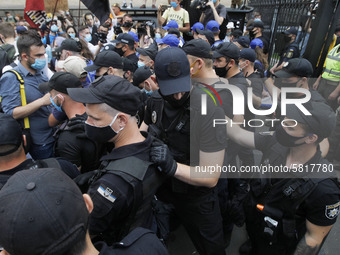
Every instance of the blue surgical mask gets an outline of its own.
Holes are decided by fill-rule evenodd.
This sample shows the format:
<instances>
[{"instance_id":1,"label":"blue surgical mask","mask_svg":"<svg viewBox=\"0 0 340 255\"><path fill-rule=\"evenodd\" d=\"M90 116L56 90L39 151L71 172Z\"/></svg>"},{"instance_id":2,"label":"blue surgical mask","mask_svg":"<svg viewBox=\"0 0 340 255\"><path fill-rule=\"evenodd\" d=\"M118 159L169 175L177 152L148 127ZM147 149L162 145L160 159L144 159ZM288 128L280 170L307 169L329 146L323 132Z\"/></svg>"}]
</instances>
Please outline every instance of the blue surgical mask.
<instances>
[{"instance_id":1,"label":"blue surgical mask","mask_svg":"<svg viewBox=\"0 0 340 255\"><path fill-rule=\"evenodd\" d=\"M32 68L36 70L40 70L44 68L46 65L46 60L45 58L43 59L35 59L35 62L32 64L31 65Z\"/></svg>"},{"instance_id":2,"label":"blue surgical mask","mask_svg":"<svg viewBox=\"0 0 340 255\"><path fill-rule=\"evenodd\" d=\"M54 25L51 26L51 31L54 32L58 32L58 26L54 24Z\"/></svg>"},{"instance_id":3,"label":"blue surgical mask","mask_svg":"<svg viewBox=\"0 0 340 255\"><path fill-rule=\"evenodd\" d=\"M92 39L92 35L90 34L86 34L85 39L84 37L85 41L90 42Z\"/></svg>"},{"instance_id":4,"label":"blue surgical mask","mask_svg":"<svg viewBox=\"0 0 340 255\"><path fill-rule=\"evenodd\" d=\"M137 67L142 67L146 65L142 62L140 61L138 61L137 65L139 66Z\"/></svg>"},{"instance_id":5,"label":"blue surgical mask","mask_svg":"<svg viewBox=\"0 0 340 255\"><path fill-rule=\"evenodd\" d=\"M161 34L160 33L156 33L155 35L155 39L161 39Z\"/></svg>"},{"instance_id":6,"label":"blue surgical mask","mask_svg":"<svg viewBox=\"0 0 340 255\"><path fill-rule=\"evenodd\" d=\"M175 2L170 1L172 2L170 3L173 8L175 8L179 5Z\"/></svg>"},{"instance_id":7,"label":"blue surgical mask","mask_svg":"<svg viewBox=\"0 0 340 255\"><path fill-rule=\"evenodd\" d=\"M141 92L147 93L146 94L147 96L151 96L153 92L152 90L148 91L144 88L140 90L142 91Z\"/></svg>"},{"instance_id":8,"label":"blue surgical mask","mask_svg":"<svg viewBox=\"0 0 340 255\"><path fill-rule=\"evenodd\" d=\"M50 99L51 103L56 110L60 112L64 112L63 111L60 105L59 107L54 101L54 99L58 96L53 97L53 99L50 95Z\"/></svg>"},{"instance_id":9,"label":"blue surgical mask","mask_svg":"<svg viewBox=\"0 0 340 255\"><path fill-rule=\"evenodd\" d=\"M75 33L70 33L68 34L71 38L75 38Z\"/></svg>"},{"instance_id":10,"label":"blue surgical mask","mask_svg":"<svg viewBox=\"0 0 340 255\"><path fill-rule=\"evenodd\" d=\"M212 1L215 5L216 1L216 0L212 0Z\"/></svg>"}]
</instances>

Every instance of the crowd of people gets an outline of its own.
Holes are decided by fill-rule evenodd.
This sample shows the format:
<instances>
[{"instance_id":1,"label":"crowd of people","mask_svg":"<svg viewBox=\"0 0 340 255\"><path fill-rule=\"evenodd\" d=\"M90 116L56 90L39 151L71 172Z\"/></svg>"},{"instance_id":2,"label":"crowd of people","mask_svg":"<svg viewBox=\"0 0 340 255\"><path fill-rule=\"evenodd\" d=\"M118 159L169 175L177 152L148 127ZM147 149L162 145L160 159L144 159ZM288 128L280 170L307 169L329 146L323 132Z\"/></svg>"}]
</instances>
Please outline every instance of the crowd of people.
<instances>
[{"instance_id":1,"label":"crowd of people","mask_svg":"<svg viewBox=\"0 0 340 255\"><path fill-rule=\"evenodd\" d=\"M199 255L225 254L235 226L246 226L248 239L239 249L239 254L297 255L318 254L340 211L340 186L336 174L340 167L340 29L336 29L322 75L311 81L314 71L312 64L302 56L298 28L288 27L282 34L286 44L276 64L269 67L270 39L264 31L265 25L259 12L254 12L243 31L229 18L225 6L218 0L208 1L202 10L197 21L192 24L188 11L181 6L181 0L172 0L169 8L158 7L156 25L150 21L138 22L130 15L122 12L118 3L112 5L111 17L101 24L91 12L85 12L82 26L77 26L68 10L49 15L41 30L32 28L18 15L14 18L9 12L0 24L0 93L1 101L0 126L0 254L166 254L170 234L182 224ZM260 169L280 168L286 171L241 172L256 167ZM255 159L254 150L263 152L260 163ZM265 120L271 122L270 127L256 125ZM217 169L237 169L232 172L217 171ZM239 1L233 1L233 5L240 5Z\"/></svg>"}]
</instances>

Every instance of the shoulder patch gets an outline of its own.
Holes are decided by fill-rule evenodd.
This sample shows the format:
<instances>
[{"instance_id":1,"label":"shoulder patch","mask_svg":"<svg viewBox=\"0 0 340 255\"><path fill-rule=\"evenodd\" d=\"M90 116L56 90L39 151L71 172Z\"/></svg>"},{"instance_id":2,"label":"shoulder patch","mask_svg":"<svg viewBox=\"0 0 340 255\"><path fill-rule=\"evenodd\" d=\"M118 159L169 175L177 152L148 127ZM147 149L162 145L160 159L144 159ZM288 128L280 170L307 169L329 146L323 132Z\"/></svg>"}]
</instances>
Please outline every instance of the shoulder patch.
<instances>
[{"instance_id":1,"label":"shoulder patch","mask_svg":"<svg viewBox=\"0 0 340 255\"><path fill-rule=\"evenodd\" d=\"M326 205L325 210L325 215L328 219L332 219L331 220L336 218L339 214L340 210L340 200L338 203L331 205Z\"/></svg>"},{"instance_id":2,"label":"shoulder patch","mask_svg":"<svg viewBox=\"0 0 340 255\"><path fill-rule=\"evenodd\" d=\"M290 50L287 55L287 58L292 58L293 56L293 52L294 51Z\"/></svg>"},{"instance_id":3,"label":"shoulder patch","mask_svg":"<svg viewBox=\"0 0 340 255\"><path fill-rule=\"evenodd\" d=\"M116 198L117 197L112 194L114 193L112 189L111 189L105 185L104 184L100 184L100 185L97 190L98 193L106 199L110 201L112 203L114 203L116 199Z\"/></svg>"}]
</instances>

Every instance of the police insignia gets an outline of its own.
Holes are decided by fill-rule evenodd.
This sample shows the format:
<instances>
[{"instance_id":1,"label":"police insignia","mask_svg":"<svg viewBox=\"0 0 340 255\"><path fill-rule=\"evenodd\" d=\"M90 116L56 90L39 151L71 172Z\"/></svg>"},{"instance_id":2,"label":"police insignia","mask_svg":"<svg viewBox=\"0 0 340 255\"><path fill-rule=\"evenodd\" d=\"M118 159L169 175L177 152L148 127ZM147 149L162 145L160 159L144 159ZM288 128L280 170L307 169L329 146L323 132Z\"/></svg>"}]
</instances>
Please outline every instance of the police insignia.
<instances>
[{"instance_id":1,"label":"police insignia","mask_svg":"<svg viewBox=\"0 0 340 255\"><path fill-rule=\"evenodd\" d=\"M287 63L284 63L283 67L287 67L289 64L289 62L285 62ZM286 53L285 54L286 56Z\"/></svg>"},{"instance_id":2,"label":"police insignia","mask_svg":"<svg viewBox=\"0 0 340 255\"><path fill-rule=\"evenodd\" d=\"M337 203L332 205L326 205L325 210L325 215L328 219L332 219L331 220L336 218L339 214L340 210L340 202Z\"/></svg>"},{"instance_id":3,"label":"police insignia","mask_svg":"<svg viewBox=\"0 0 340 255\"><path fill-rule=\"evenodd\" d=\"M113 203L115 202L116 198L112 193L113 193L113 190L103 184L100 184L100 185L97 190L98 193L106 199Z\"/></svg>"},{"instance_id":4,"label":"police insignia","mask_svg":"<svg viewBox=\"0 0 340 255\"><path fill-rule=\"evenodd\" d=\"M154 125L156 123L157 119L157 115L156 111L153 111L151 116L152 122Z\"/></svg>"},{"instance_id":5,"label":"police insignia","mask_svg":"<svg viewBox=\"0 0 340 255\"><path fill-rule=\"evenodd\" d=\"M292 58L293 56L293 52L291 50L289 53L288 51L287 58Z\"/></svg>"}]
</instances>

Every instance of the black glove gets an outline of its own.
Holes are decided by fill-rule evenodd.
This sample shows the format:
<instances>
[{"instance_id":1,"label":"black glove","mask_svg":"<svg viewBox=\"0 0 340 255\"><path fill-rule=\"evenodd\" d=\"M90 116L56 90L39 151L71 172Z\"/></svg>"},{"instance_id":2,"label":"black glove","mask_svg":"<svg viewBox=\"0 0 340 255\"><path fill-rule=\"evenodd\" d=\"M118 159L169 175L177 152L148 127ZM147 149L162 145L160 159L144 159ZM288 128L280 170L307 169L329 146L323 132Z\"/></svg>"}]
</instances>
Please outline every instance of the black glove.
<instances>
[{"instance_id":1,"label":"black glove","mask_svg":"<svg viewBox=\"0 0 340 255\"><path fill-rule=\"evenodd\" d=\"M236 194L233 195L230 206L229 213L233 223L237 226L240 227L244 224L245 220L245 213L244 209L243 204L248 195L248 184L242 181L241 180L239 184L238 182L238 186L236 189Z\"/></svg>"},{"instance_id":2,"label":"black glove","mask_svg":"<svg viewBox=\"0 0 340 255\"><path fill-rule=\"evenodd\" d=\"M173 158L170 151L169 150L168 146L157 139L155 139L152 143L151 147L150 154L151 161L158 165L158 169L165 174L170 177L174 176L175 173L177 169L177 163Z\"/></svg>"},{"instance_id":3,"label":"black glove","mask_svg":"<svg viewBox=\"0 0 340 255\"><path fill-rule=\"evenodd\" d=\"M69 130L82 129L84 132L85 130L85 123L86 117L77 114L76 117L70 119L67 125Z\"/></svg>"}]
</instances>

